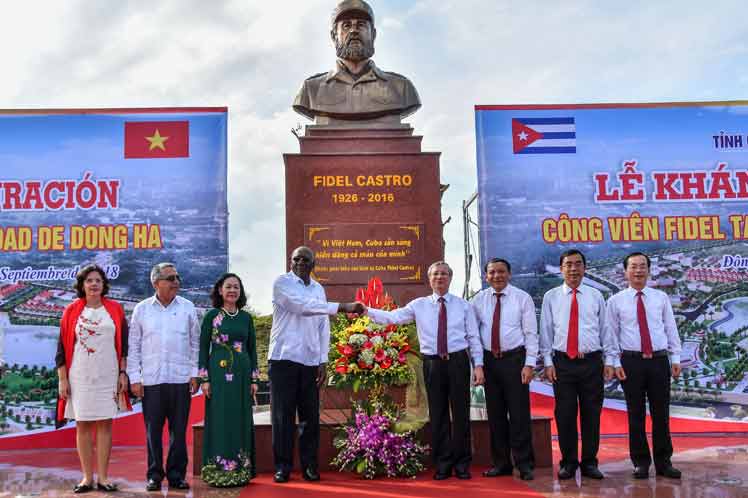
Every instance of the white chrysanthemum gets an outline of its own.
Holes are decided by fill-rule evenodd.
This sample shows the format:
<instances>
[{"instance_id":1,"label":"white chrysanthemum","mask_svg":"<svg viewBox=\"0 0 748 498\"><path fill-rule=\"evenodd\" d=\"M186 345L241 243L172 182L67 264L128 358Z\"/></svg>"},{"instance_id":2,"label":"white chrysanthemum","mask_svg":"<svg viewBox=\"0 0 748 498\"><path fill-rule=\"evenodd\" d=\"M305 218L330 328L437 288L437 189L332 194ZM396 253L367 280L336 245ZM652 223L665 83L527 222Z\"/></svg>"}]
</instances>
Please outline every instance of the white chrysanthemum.
<instances>
[{"instance_id":1,"label":"white chrysanthemum","mask_svg":"<svg viewBox=\"0 0 748 498\"><path fill-rule=\"evenodd\" d=\"M374 352L370 349L366 349L362 351L361 352L359 356L360 360L364 362L367 366L373 364L374 362Z\"/></svg>"},{"instance_id":2,"label":"white chrysanthemum","mask_svg":"<svg viewBox=\"0 0 748 498\"><path fill-rule=\"evenodd\" d=\"M368 337L364 334L353 334L349 337L348 342L349 344L355 346L359 346L359 347L365 343L368 339Z\"/></svg>"}]
</instances>

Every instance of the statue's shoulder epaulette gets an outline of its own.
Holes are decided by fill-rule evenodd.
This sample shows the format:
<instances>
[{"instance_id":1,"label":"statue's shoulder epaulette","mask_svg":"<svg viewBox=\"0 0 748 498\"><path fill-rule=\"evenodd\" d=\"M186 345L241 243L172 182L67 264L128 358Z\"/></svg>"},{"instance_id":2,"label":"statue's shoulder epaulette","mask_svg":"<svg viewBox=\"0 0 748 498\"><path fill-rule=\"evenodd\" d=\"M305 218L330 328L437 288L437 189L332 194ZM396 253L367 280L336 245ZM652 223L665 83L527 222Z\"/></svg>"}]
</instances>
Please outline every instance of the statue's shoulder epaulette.
<instances>
[{"instance_id":1,"label":"statue's shoulder epaulette","mask_svg":"<svg viewBox=\"0 0 748 498\"><path fill-rule=\"evenodd\" d=\"M313 75L305 79L308 81L309 80L315 79L321 76L323 76L327 74L327 72L322 72Z\"/></svg>"}]
</instances>

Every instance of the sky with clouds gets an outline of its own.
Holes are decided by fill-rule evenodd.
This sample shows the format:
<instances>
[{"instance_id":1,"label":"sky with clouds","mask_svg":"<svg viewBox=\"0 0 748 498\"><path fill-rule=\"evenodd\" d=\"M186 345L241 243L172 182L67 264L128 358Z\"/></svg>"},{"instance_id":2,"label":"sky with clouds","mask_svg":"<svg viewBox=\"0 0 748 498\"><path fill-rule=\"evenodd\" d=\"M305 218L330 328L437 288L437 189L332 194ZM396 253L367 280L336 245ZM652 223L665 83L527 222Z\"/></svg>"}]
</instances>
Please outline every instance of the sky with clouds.
<instances>
[{"instance_id":1,"label":"sky with clouds","mask_svg":"<svg viewBox=\"0 0 748 498\"><path fill-rule=\"evenodd\" d=\"M101 1L67 0L63 2L6 2L0 20L3 74L0 80L0 108L229 106L229 189L231 268L243 277L252 305L257 311L270 312L272 280L285 269L283 153L299 151L290 129L309 122L289 107L304 77L332 68L335 53L329 38L329 15L335 0L262 1L258 0L221 0ZM645 1L611 2L585 1L371 0L378 30L374 58L380 68L405 74L416 85L424 107L407 120L423 138L424 150L441 152L441 182L452 185L443 197L443 218L453 217L445 227L446 257L456 269L453 291L460 292L464 280L461 205L476 189L474 104L697 101L745 99L748 82L748 24L744 22L745 4L737 1Z\"/></svg>"}]
</instances>

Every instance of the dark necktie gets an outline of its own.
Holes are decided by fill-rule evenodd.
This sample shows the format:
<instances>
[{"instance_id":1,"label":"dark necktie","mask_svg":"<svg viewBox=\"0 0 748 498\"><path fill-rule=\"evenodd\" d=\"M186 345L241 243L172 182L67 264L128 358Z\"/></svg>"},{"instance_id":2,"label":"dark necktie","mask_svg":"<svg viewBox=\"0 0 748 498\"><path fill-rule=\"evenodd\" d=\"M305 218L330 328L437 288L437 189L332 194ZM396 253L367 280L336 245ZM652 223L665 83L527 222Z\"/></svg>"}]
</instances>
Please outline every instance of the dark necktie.
<instances>
[{"instance_id":1,"label":"dark necktie","mask_svg":"<svg viewBox=\"0 0 748 498\"><path fill-rule=\"evenodd\" d=\"M579 350L578 346L579 340L579 314L577 296L577 289L572 289L572 296L570 310L567 340L567 356L574 359L578 356Z\"/></svg>"},{"instance_id":2,"label":"dark necktie","mask_svg":"<svg viewBox=\"0 0 748 498\"><path fill-rule=\"evenodd\" d=\"M496 302L493 315L493 319L491 331L491 350L493 355L498 358L501 354L500 337L500 328L501 306L501 297L505 294L501 293L493 293L496 297Z\"/></svg>"},{"instance_id":3,"label":"dark necktie","mask_svg":"<svg viewBox=\"0 0 748 498\"><path fill-rule=\"evenodd\" d=\"M437 345L437 354L443 359L448 359L447 332L447 312L444 297L439 297L438 300L440 304L438 322Z\"/></svg>"},{"instance_id":4,"label":"dark necktie","mask_svg":"<svg viewBox=\"0 0 748 498\"><path fill-rule=\"evenodd\" d=\"M651 339L646 314L645 308L642 296L643 296L643 292L639 291L637 294L637 318L639 326L641 345L641 351L644 357L651 358L653 351Z\"/></svg>"}]
</instances>

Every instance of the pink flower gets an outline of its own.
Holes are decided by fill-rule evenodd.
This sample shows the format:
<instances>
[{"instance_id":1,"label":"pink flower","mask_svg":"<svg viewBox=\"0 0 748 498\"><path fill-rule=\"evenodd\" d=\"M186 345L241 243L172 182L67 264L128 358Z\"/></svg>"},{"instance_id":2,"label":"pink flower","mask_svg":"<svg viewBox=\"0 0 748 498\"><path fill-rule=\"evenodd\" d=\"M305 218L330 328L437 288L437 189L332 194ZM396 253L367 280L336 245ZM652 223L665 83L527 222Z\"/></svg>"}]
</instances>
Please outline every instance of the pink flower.
<instances>
[{"instance_id":1,"label":"pink flower","mask_svg":"<svg viewBox=\"0 0 748 498\"><path fill-rule=\"evenodd\" d=\"M223 313L218 313L214 318L212 324L214 328L218 328L222 324L223 318Z\"/></svg>"},{"instance_id":2,"label":"pink flower","mask_svg":"<svg viewBox=\"0 0 748 498\"><path fill-rule=\"evenodd\" d=\"M403 364L406 363L406 356L403 352L399 353L398 358L399 363Z\"/></svg>"},{"instance_id":3,"label":"pink flower","mask_svg":"<svg viewBox=\"0 0 748 498\"><path fill-rule=\"evenodd\" d=\"M380 350L377 350L374 356L375 361L380 362L381 362L387 357L385 351L382 349L378 349Z\"/></svg>"},{"instance_id":4,"label":"pink flower","mask_svg":"<svg viewBox=\"0 0 748 498\"><path fill-rule=\"evenodd\" d=\"M347 345L342 348L343 349L342 353L346 356L350 356L354 351L352 347L353 346Z\"/></svg>"}]
</instances>

